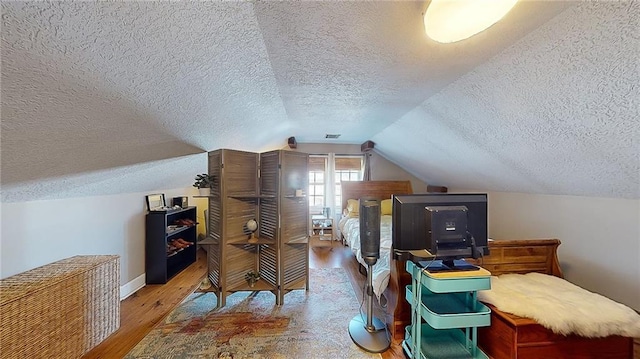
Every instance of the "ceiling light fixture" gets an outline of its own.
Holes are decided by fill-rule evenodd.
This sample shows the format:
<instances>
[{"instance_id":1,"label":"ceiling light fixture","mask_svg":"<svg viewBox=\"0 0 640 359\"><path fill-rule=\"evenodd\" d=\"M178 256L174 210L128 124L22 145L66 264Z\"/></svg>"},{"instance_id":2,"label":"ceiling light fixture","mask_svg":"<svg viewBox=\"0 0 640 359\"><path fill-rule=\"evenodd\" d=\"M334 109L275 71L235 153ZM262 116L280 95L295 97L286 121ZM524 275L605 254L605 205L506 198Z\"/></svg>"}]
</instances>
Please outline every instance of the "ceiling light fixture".
<instances>
[{"instance_id":1,"label":"ceiling light fixture","mask_svg":"<svg viewBox=\"0 0 640 359\"><path fill-rule=\"evenodd\" d=\"M451 43L466 39L488 28L497 22L507 14L516 4L517 0L432 0L424 15L425 30L428 36L437 42L446 43Z\"/></svg>"}]
</instances>

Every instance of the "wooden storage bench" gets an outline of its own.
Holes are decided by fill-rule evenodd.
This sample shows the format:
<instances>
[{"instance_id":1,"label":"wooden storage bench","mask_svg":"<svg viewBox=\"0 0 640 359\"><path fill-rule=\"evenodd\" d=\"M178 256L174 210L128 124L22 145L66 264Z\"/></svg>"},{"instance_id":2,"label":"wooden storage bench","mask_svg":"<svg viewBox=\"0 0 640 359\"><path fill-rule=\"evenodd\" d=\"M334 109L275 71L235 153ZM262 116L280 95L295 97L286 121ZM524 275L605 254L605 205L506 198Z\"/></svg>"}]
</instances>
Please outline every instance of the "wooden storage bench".
<instances>
[{"instance_id":1,"label":"wooden storage bench","mask_svg":"<svg viewBox=\"0 0 640 359\"><path fill-rule=\"evenodd\" d=\"M0 280L0 348L2 348L2 358L79 358L119 328L120 321L119 280L119 257L115 255L96 255L94 256L76 256L52 263Z\"/></svg>"}]
</instances>

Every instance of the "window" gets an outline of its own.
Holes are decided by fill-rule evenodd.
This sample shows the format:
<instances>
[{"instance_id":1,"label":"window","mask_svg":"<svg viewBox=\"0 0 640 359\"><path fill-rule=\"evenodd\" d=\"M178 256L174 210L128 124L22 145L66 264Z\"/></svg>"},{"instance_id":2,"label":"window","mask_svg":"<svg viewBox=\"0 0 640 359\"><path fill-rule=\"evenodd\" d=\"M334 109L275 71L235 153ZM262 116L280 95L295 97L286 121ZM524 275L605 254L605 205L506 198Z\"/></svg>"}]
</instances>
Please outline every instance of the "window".
<instances>
[{"instance_id":1,"label":"window","mask_svg":"<svg viewBox=\"0 0 640 359\"><path fill-rule=\"evenodd\" d=\"M324 208L328 207L333 209L330 214L331 218L336 218L335 213L341 213L341 181L356 181L362 179L362 163L363 159L362 155L338 155L330 154L328 155L310 155L308 164L309 178L309 183L308 196L310 209L310 213L323 213ZM334 166L329 166L331 160Z\"/></svg>"},{"instance_id":2,"label":"window","mask_svg":"<svg viewBox=\"0 0 640 359\"><path fill-rule=\"evenodd\" d=\"M311 213L315 213L322 212L322 208L325 207L325 177L327 156L310 156L308 165L309 175L309 183L308 196Z\"/></svg>"}]
</instances>

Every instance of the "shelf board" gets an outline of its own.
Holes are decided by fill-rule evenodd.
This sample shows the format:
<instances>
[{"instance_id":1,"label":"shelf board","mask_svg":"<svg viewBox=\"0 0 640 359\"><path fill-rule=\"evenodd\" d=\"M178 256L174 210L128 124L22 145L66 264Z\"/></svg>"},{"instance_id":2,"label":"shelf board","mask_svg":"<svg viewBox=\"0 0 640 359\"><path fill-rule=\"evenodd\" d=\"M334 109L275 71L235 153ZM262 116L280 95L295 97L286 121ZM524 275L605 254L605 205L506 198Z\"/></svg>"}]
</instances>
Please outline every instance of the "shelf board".
<instances>
[{"instance_id":1,"label":"shelf board","mask_svg":"<svg viewBox=\"0 0 640 359\"><path fill-rule=\"evenodd\" d=\"M228 194L228 197L236 199L259 199L263 198L268 199L274 199L277 197L274 195L259 195L252 193L232 193Z\"/></svg>"},{"instance_id":2,"label":"shelf board","mask_svg":"<svg viewBox=\"0 0 640 359\"><path fill-rule=\"evenodd\" d=\"M172 208L169 208L161 210L155 210L149 211L146 213L151 214L157 214L172 215L186 211L195 208L195 206L188 206L188 207L176 209Z\"/></svg>"},{"instance_id":3,"label":"shelf board","mask_svg":"<svg viewBox=\"0 0 640 359\"><path fill-rule=\"evenodd\" d=\"M174 274L176 274L194 262L196 256L195 249L190 247L186 247L172 255L166 257L166 264L167 276L170 277Z\"/></svg>"},{"instance_id":4,"label":"shelf board","mask_svg":"<svg viewBox=\"0 0 640 359\"><path fill-rule=\"evenodd\" d=\"M416 306L422 318L432 327L436 329L458 328L471 327L481 327L490 325L490 316L491 310L479 301L468 302L467 293L441 293L435 294L424 288L419 303L415 304L413 296L413 289L411 285L406 287L406 300L412 307Z\"/></svg>"},{"instance_id":5,"label":"shelf board","mask_svg":"<svg viewBox=\"0 0 640 359\"><path fill-rule=\"evenodd\" d=\"M307 238L303 238L305 239L301 239L291 240L284 243L286 244L300 244L309 243L309 239Z\"/></svg>"},{"instance_id":6,"label":"shelf board","mask_svg":"<svg viewBox=\"0 0 640 359\"><path fill-rule=\"evenodd\" d=\"M471 291L486 290L491 288L490 281L490 277L491 273L481 267L480 270L436 273L429 273L417 266L412 261L407 261L406 269L414 277L418 276L418 272L422 272L421 283L431 291L436 293L466 292Z\"/></svg>"},{"instance_id":7,"label":"shelf board","mask_svg":"<svg viewBox=\"0 0 640 359\"><path fill-rule=\"evenodd\" d=\"M421 353L412 353L414 358L437 357L461 358L480 359L488 359L488 356L474 344L473 348L467 348L467 339L462 330L456 328L452 329L435 330L425 323L421 324L421 337L419 341L420 345L418 349ZM412 340L411 333L411 326L405 327L405 339L402 344L403 348L407 350L411 354L411 344Z\"/></svg>"},{"instance_id":8,"label":"shelf board","mask_svg":"<svg viewBox=\"0 0 640 359\"><path fill-rule=\"evenodd\" d=\"M268 238L258 238L257 241L253 242L249 242L249 240L247 239L237 240L231 241L227 241L226 244L235 245L243 245L250 244L254 245L265 244L275 245L276 241L272 239Z\"/></svg>"},{"instance_id":9,"label":"shelf board","mask_svg":"<svg viewBox=\"0 0 640 359\"><path fill-rule=\"evenodd\" d=\"M186 248L180 248L180 249L167 253L167 258L169 258L175 255L176 255L184 250Z\"/></svg>"},{"instance_id":10,"label":"shelf board","mask_svg":"<svg viewBox=\"0 0 640 359\"><path fill-rule=\"evenodd\" d=\"M175 229L171 230L167 229L166 234L167 237L180 233L187 230L188 229L193 227L195 226L181 226L183 227L178 227Z\"/></svg>"}]
</instances>

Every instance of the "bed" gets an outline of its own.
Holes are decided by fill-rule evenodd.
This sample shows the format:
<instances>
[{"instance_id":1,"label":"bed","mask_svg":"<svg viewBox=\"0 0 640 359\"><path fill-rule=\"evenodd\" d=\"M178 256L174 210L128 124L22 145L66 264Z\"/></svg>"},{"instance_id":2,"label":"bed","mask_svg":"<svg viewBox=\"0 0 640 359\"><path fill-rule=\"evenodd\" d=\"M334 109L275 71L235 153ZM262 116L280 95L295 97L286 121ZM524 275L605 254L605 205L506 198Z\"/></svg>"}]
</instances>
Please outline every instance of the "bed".
<instances>
[{"instance_id":1,"label":"bed","mask_svg":"<svg viewBox=\"0 0 640 359\"><path fill-rule=\"evenodd\" d=\"M525 359L530 358L633 358L633 338L620 336L611 336L600 338L588 338L576 335L563 335L555 334L532 319L520 317L502 311L489 304L491 311L491 326L479 329L478 338L479 346L494 359L509 358ZM509 273L527 273L534 272L546 274L561 278L563 277L557 257L557 248L561 242L557 239L528 239L526 240L498 240L489 242L490 255L484 258L480 264L496 276Z\"/></svg>"},{"instance_id":2,"label":"bed","mask_svg":"<svg viewBox=\"0 0 640 359\"><path fill-rule=\"evenodd\" d=\"M633 338L620 336L610 336L602 338L587 338L576 335L557 335L531 319L520 317L503 312L492 306L491 326L479 329L479 346L493 358L543 358L547 357L578 358L633 358ZM562 278L562 274L557 257L557 248L560 244L559 239L519 239L517 240L497 240L488 242L491 254L476 262L494 274L539 272ZM403 340L405 326L410 325L410 308L405 299L404 289L411 281L411 277L405 270L405 263L389 257L387 284L381 294L386 305L386 323L395 341ZM405 194L407 190L395 189L390 193L384 190L386 181L374 181L369 183L359 182L343 183L342 195L344 208L348 198L359 198L364 196L389 199L391 194Z\"/></svg>"},{"instance_id":3,"label":"bed","mask_svg":"<svg viewBox=\"0 0 640 359\"><path fill-rule=\"evenodd\" d=\"M374 294L379 300L388 283L389 275L389 267L391 252L391 215L381 215L380 238L380 257L372 267L372 276L373 290ZM358 217L352 218L345 216L339 222L338 227L342 236L343 243L349 247L353 253L356 259L360 264L361 273L366 273L364 269L367 265L362 256L360 250L361 246L359 233L360 229Z\"/></svg>"},{"instance_id":4,"label":"bed","mask_svg":"<svg viewBox=\"0 0 640 359\"><path fill-rule=\"evenodd\" d=\"M352 181L342 183L342 208L349 208L348 200L353 199L359 199L363 197L373 198L381 200L390 199L393 194L408 194L412 193L411 183L408 181ZM379 301L387 285L390 277L391 249L391 215L383 215L381 217L381 225L380 232L381 236L380 245L380 257L376 263L372 268L373 290ZM360 253L359 222L359 217L351 217L347 214L339 221L338 225L343 243L350 247L355 257L362 267L367 267Z\"/></svg>"}]
</instances>

